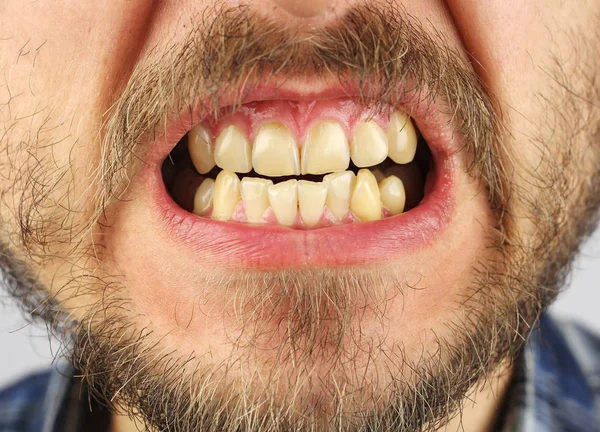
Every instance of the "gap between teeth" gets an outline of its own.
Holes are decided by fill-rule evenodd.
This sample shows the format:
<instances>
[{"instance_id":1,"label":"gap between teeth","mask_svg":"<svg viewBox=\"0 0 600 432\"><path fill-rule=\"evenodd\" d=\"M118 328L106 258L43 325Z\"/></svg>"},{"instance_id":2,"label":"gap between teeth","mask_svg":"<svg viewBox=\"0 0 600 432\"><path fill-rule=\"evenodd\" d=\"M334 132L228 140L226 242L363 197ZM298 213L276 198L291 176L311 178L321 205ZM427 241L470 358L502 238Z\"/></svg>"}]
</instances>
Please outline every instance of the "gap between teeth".
<instances>
[{"instance_id":1,"label":"gap between teeth","mask_svg":"<svg viewBox=\"0 0 600 432\"><path fill-rule=\"evenodd\" d=\"M397 111L391 116L386 132L374 121L363 121L357 124L349 143L344 129L339 123L330 120L317 122L309 130L300 148L288 128L281 123L267 122L260 126L252 143L237 126L232 124L225 127L216 138L214 145L210 134L204 126L198 125L188 133L188 148L191 159L197 171L201 174L206 174L216 166L224 170L240 173L247 173L253 170L260 175L272 177L306 174L322 174L342 172L349 168L350 160L359 168L374 166L389 158L399 164L408 164L414 159L417 146L417 135L411 119L401 111Z\"/></svg>"},{"instance_id":2,"label":"gap between teeth","mask_svg":"<svg viewBox=\"0 0 600 432\"><path fill-rule=\"evenodd\" d=\"M235 173L225 170L221 171L215 180L207 178L197 189L194 201L194 213L199 216L209 216L214 219L224 221L230 220L263 224L276 223L291 227L311 227L360 221L371 221L402 213L406 202L406 196L402 180L394 175L389 175L378 182L376 176L368 169L361 169L356 176L350 171L330 174L324 177L322 182L299 181L294 179L275 184L271 180L252 177L245 177L241 182Z\"/></svg>"}]
</instances>

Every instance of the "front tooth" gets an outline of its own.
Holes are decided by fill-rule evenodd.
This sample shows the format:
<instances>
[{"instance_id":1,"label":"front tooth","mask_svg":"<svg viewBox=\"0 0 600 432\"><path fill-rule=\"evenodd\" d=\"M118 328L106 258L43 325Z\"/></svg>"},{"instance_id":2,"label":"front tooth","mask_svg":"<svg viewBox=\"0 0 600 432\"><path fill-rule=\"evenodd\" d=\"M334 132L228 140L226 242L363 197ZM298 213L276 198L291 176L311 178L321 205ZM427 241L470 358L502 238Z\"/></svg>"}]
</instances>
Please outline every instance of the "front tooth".
<instances>
[{"instance_id":1,"label":"front tooth","mask_svg":"<svg viewBox=\"0 0 600 432\"><path fill-rule=\"evenodd\" d=\"M369 121L365 122L361 122L355 131L350 151L353 163L358 167L367 167L376 165L384 161L388 155L388 147L387 138L383 130L374 122Z\"/></svg>"},{"instance_id":2,"label":"front tooth","mask_svg":"<svg viewBox=\"0 0 600 432\"><path fill-rule=\"evenodd\" d=\"M395 162L399 164L406 164L411 162L414 158L417 146L417 135L413 124L410 118L404 113L400 111L396 111L392 116L390 120L387 132L388 143L389 147L388 152L389 157Z\"/></svg>"},{"instance_id":3,"label":"front tooth","mask_svg":"<svg viewBox=\"0 0 600 432\"><path fill-rule=\"evenodd\" d=\"M213 197L213 207L212 218L215 219L225 221L230 219L237 204L240 200L240 181L236 174L230 171L222 170L217 176L215 181Z\"/></svg>"},{"instance_id":4,"label":"front tooth","mask_svg":"<svg viewBox=\"0 0 600 432\"><path fill-rule=\"evenodd\" d=\"M199 174L207 174L215 165L213 148L210 139L210 135L204 127L200 126L195 126L188 134L188 150L194 166Z\"/></svg>"},{"instance_id":5,"label":"front tooth","mask_svg":"<svg viewBox=\"0 0 600 432\"><path fill-rule=\"evenodd\" d=\"M302 180L298 182L298 198L300 213L302 219L305 225L309 227L316 225L318 223L322 216L326 200L328 187L326 182L314 182Z\"/></svg>"},{"instance_id":6,"label":"front tooth","mask_svg":"<svg viewBox=\"0 0 600 432\"><path fill-rule=\"evenodd\" d=\"M328 121L326 122L320 122L313 126L309 132L306 141L302 147L302 174L323 174L331 172L341 172L348 168L350 160L350 156L345 130L337 123Z\"/></svg>"},{"instance_id":7,"label":"front tooth","mask_svg":"<svg viewBox=\"0 0 600 432\"><path fill-rule=\"evenodd\" d=\"M349 209L352 190L354 186L355 176L352 171L347 171L340 173L336 173L330 174L324 177L324 181L328 186L328 191L326 201L326 206L332 214L337 220L341 220L347 213Z\"/></svg>"},{"instance_id":8,"label":"front tooth","mask_svg":"<svg viewBox=\"0 0 600 432\"><path fill-rule=\"evenodd\" d=\"M379 183L379 188L381 200L384 207L387 208L392 215L396 215L402 213L405 206L406 198L404 186L402 180L395 176L390 176Z\"/></svg>"},{"instance_id":9,"label":"front tooth","mask_svg":"<svg viewBox=\"0 0 600 432\"><path fill-rule=\"evenodd\" d=\"M233 125L229 125L221 132L217 138L214 153L214 158L217 166L225 170L242 173L246 173L252 171L251 152L251 148L248 141L240 129Z\"/></svg>"},{"instance_id":10,"label":"front tooth","mask_svg":"<svg viewBox=\"0 0 600 432\"><path fill-rule=\"evenodd\" d=\"M287 127L279 123L266 123L260 127L254 142L252 153L252 164L255 171L259 174L267 176L275 176L300 175L299 153L297 145L295 141Z\"/></svg>"},{"instance_id":11,"label":"front tooth","mask_svg":"<svg viewBox=\"0 0 600 432\"><path fill-rule=\"evenodd\" d=\"M381 203L379 189L377 182L373 174L368 169L360 169L357 175L356 181L354 186L350 203L350 210L362 221L372 221L381 219L382 208Z\"/></svg>"},{"instance_id":12,"label":"front tooth","mask_svg":"<svg viewBox=\"0 0 600 432\"><path fill-rule=\"evenodd\" d=\"M194 206L193 213L199 216L203 215L209 210L212 205L215 181L210 178L206 178L198 188L195 194L194 201Z\"/></svg>"},{"instance_id":13,"label":"front tooth","mask_svg":"<svg viewBox=\"0 0 600 432\"><path fill-rule=\"evenodd\" d=\"M268 189L274 183L270 180L258 178L246 177L241 180L241 195L248 221L255 223L263 222L263 215L265 211L269 206Z\"/></svg>"},{"instance_id":14,"label":"front tooth","mask_svg":"<svg viewBox=\"0 0 600 432\"><path fill-rule=\"evenodd\" d=\"M286 226L290 226L294 223L298 211L297 188L297 180L294 179L269 186L268 193L269 202L279 223Z\"/></svg>"}]
</instances>

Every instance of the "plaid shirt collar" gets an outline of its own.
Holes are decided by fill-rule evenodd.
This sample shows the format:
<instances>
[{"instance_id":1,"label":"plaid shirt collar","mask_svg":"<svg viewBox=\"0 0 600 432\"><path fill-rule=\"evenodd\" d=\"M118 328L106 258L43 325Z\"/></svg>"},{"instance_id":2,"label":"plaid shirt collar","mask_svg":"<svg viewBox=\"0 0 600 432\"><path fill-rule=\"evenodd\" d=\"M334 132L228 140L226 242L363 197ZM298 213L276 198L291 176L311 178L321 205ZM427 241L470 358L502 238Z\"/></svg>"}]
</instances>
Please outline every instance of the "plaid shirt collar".
<instances>
[{"instance_id":1,"label":"plaid shirt collar","mask_svg":"<svg viewBox=\"0 0 600 432\"><path fill-rule=\"evenodd\" d=\"M573 323L561 321L546 315L541 321L538 328L531 334L516 369L509 395L507 412L502 432L585 432L600 431L600 339L595 335L581 326Z\"/></svg>"}]
</instances>

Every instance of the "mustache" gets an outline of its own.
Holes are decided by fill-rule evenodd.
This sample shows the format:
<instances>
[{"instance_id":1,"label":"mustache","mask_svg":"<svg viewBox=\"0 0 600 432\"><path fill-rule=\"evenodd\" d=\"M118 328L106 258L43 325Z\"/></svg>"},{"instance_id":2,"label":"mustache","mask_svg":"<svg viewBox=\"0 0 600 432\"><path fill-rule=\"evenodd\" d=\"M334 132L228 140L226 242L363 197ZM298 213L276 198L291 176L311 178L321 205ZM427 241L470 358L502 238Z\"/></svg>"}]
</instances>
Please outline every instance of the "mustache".
<instances>
[{"instance_id":1,"label":"mustache","mask_svg":"<svg viewBox=\"0 0 600 432\"><path fill-rule=\"evenodd\" d=\"M501 149L499 145L500 122L491 99L479 77L441 35L425 30L419 22L399 7L386 3L356 6L345 15L327 26L313 29L298 29L258 14L247 7L214 6L202 12L183 39L151 50L134 68L128 81L105 116L102 129L102 158L99 170L98 217L113 200L122 196L131 180L143 165L152 140L182 113L191 112L200 102L200 114L217 116L222 108L220 102L224 94L235 95L227 108L234 111L243 101L245 95L259 84L275 79L279 82L300 77L337 80L344 89L350 83L360 88L359 102L388 108L411 95L422 100L439 102L448 109L455 130L464 142L462 149L469 159L469 171L486 185L493 208L501 208L505 175L498 160Z\"/></svg>"}]
</instances>

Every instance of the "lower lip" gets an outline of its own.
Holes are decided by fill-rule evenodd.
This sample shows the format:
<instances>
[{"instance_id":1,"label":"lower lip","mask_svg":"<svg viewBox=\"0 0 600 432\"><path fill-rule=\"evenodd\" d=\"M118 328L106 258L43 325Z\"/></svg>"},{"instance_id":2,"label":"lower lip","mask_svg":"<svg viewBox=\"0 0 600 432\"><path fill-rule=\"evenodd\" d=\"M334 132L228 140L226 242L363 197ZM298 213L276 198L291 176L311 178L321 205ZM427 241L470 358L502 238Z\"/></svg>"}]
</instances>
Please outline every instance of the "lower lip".
<instances>
[{"instance_id":1,"label":"lower lip","mask_svg":"<svg viewBox=\"0 0 600 432\"><path fill-rule=\"evenodd\" d=\"M435 168L428 177L429 190L420 204L406 213L378 221L341 225L313 230L298 230L275 226L260 226L231 222L222 222L196 216L179 207L169 195L163 182L160 167L146 171L146 182L159 215L159 225L166 227L167 235L176 243L195 253L205 262L212 262L221 266L246 267L263 270L302 267L325 267L359 265L380 265L433 243L447 225L451 217L455 202L453 158L439 158L434 156Z\"/></svg>"}]
</instances>

